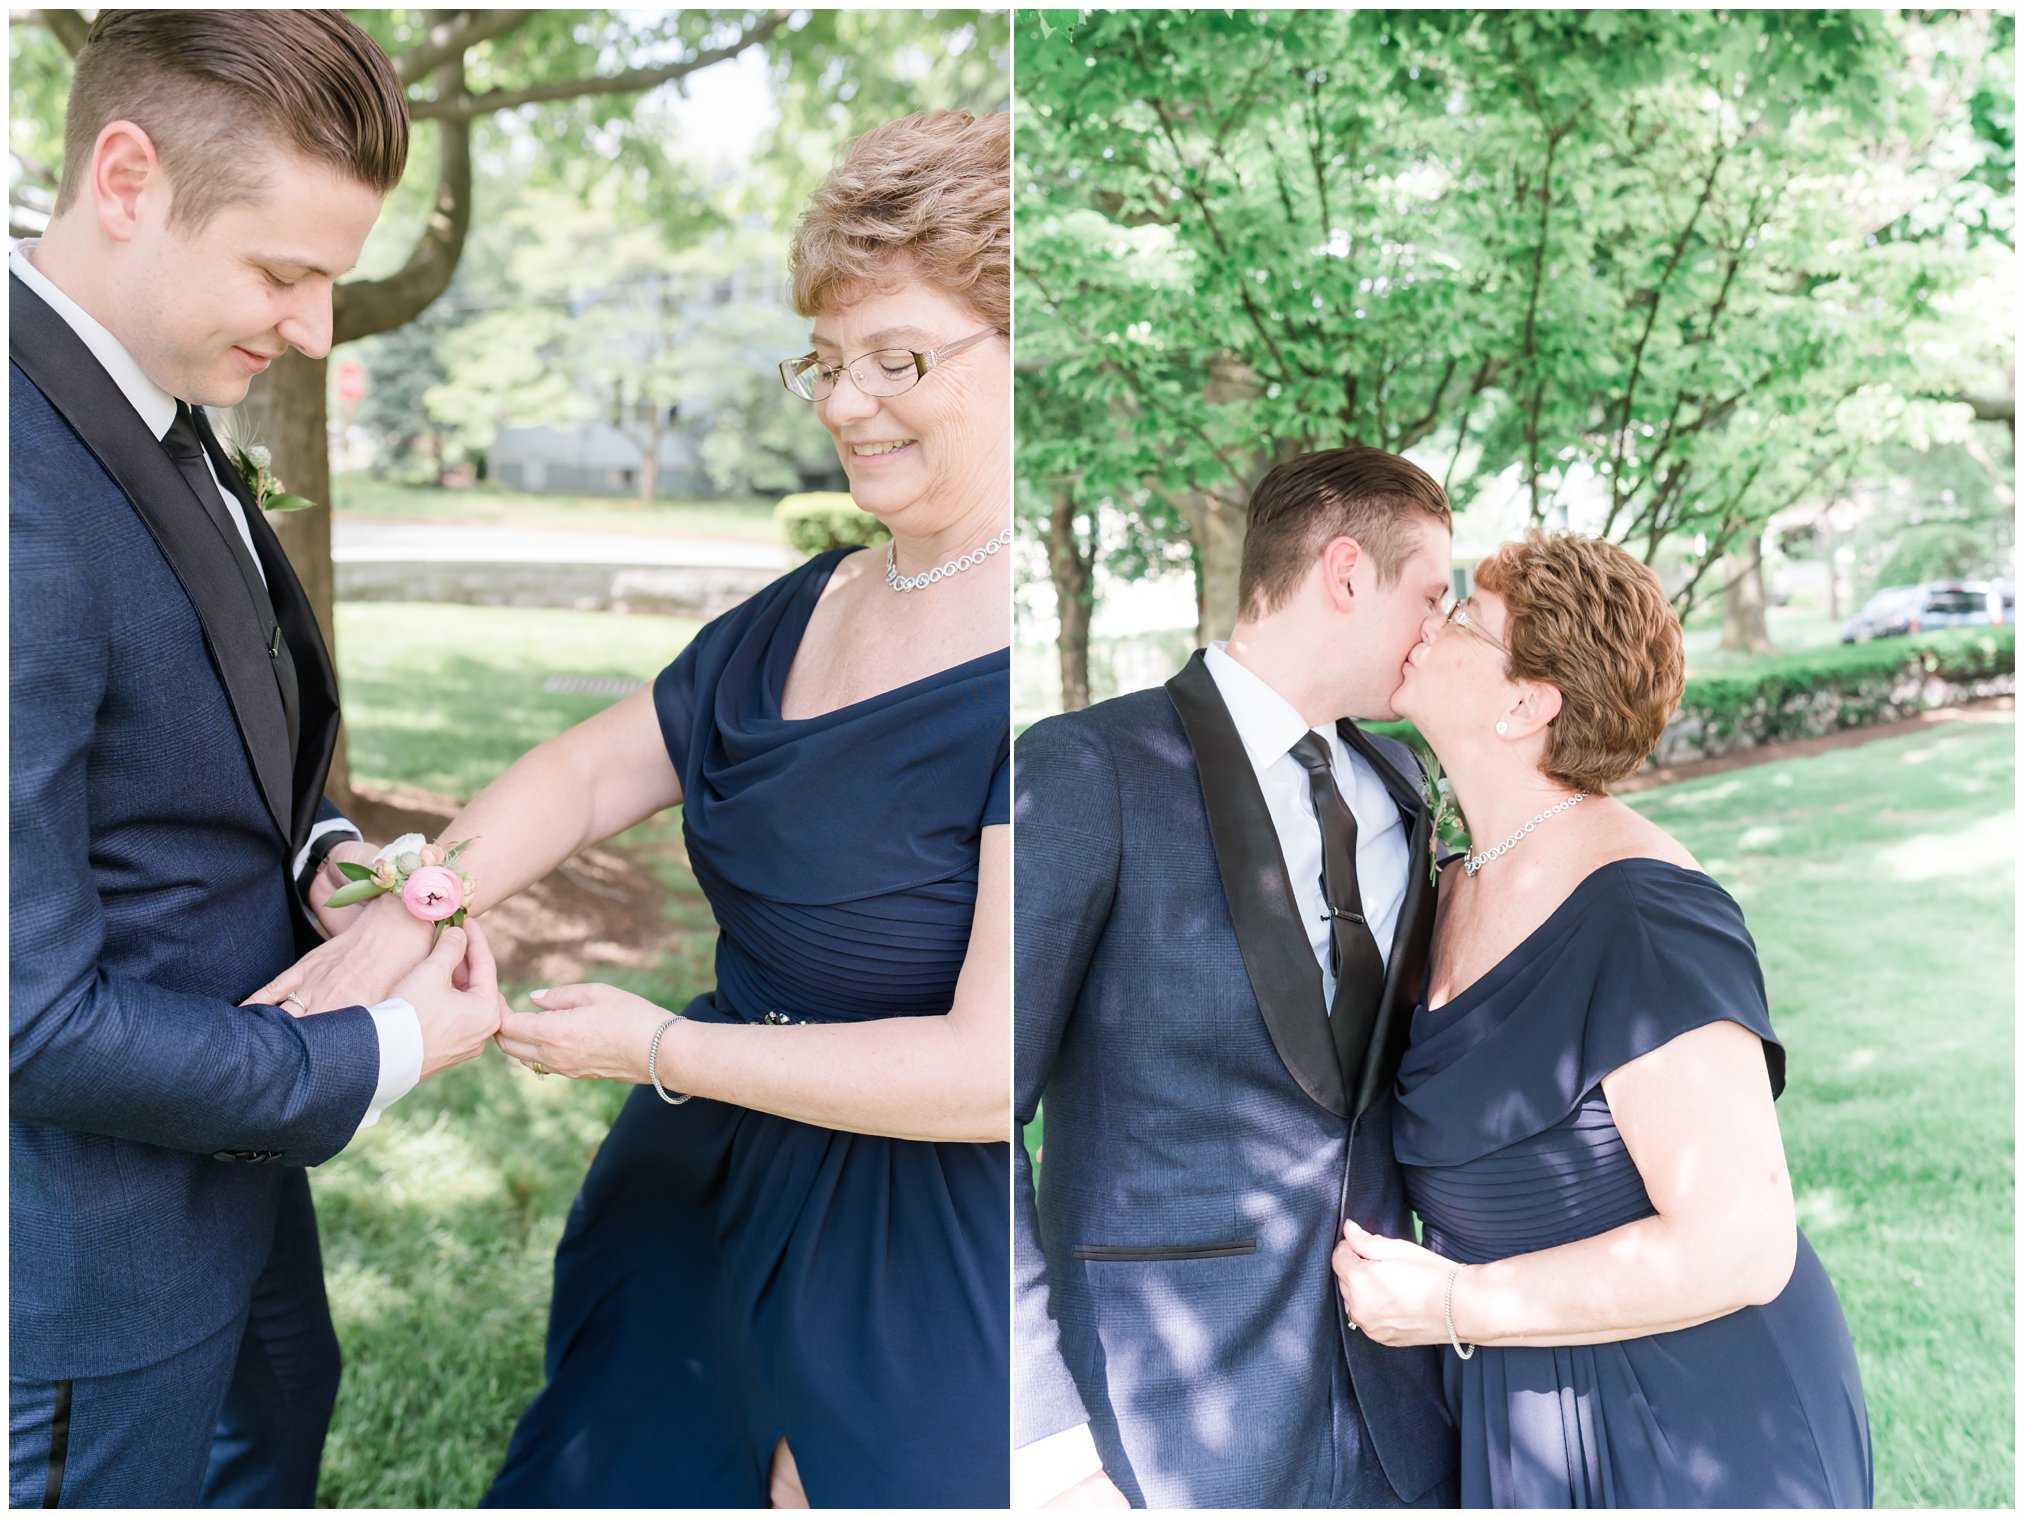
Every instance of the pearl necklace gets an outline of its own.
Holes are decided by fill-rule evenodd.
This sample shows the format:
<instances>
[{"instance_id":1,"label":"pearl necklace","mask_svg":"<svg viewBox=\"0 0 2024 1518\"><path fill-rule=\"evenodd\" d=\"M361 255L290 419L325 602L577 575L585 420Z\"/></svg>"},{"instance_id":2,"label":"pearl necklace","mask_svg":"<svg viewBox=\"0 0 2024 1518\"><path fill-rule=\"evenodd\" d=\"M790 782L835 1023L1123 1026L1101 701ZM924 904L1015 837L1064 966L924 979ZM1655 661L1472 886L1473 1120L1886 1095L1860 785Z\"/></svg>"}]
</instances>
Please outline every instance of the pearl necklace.
<instances>
[{"instance_id":1,"label":"pearl necklace","mask_svg":"<svg viewBox=\"0 0 2024 1518\"><path fill-rule=\"evenodd\" d=\"M1471 877L1487 864L1506 852L1545 820L1578 804L1586 798L1587 792L1579 792L1532 818L1496 848L1468 857L1464 862L1465 873Z\"/></svg>"},{"instance_id":2,"label":"pearl necklace","mask_svg":"<svg viewBox=\"0 0 2024 1518\"><path fill-rule=\"evenodd\" d=\"M980 547L945 564L911 577L900 575L897 570L894 544L889 540L885 581L897 592L909 592L921 589L983 563L1012 541L1013 529L1008 526L1003 532Z\"/></svg>"}]
</instances>

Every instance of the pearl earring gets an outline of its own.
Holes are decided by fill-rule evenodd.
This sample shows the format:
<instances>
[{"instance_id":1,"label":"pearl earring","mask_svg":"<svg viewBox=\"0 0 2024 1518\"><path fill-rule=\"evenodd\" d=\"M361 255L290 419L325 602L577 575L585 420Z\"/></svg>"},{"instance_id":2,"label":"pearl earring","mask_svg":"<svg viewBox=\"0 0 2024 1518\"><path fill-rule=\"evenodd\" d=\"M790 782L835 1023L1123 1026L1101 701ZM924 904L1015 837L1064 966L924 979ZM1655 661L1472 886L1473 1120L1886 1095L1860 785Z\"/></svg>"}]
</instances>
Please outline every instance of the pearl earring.
<instances>
[{"instance_id":1,"label":"pearl earring","mask_svg":"<svg viewBox=\"0 0 2024 1518\"><path fill-rule=\"evenodd\" d=\"M1495 725L1494 731L1500 736L1504 734L1508 731L1509 725L1508 721L1503 720L1499 720Z\"/></svg>"}]
</instances>

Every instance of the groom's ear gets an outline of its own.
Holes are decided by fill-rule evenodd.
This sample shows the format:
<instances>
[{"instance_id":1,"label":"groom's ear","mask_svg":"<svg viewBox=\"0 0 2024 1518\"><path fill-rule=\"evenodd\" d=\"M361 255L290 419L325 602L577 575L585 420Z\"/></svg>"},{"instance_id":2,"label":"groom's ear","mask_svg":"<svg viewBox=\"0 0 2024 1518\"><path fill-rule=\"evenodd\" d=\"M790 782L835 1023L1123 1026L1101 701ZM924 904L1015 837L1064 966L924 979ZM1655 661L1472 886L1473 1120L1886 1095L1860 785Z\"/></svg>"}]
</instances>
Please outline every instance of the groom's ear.
<instances>
[{"instance_id":1,"label":"groom's ear","mask_svg":"<svg viewBox=\"0 0 2024 1518\"><path fill-rule=\"evenodd\" d=\"M169 189L156 148L146 131L133 122L122 119L108 123L96 137L90 162L88 189L99 224L109 238L117 242L130 242L141 225L143 195L168 196Z\"/></svg>"},{"instance_id":2,"label":"groom's ear","mask_svg":"<svg viewBox=\"0 0 2024 1518\"><path fill-rule=\"evenodd\" d=\"M1363 551L1355 539L1343 536L1330 540L1323 549L1319 560L1324 593L1333 609L1342 612L1350 611L1356 595L1352 583L1359 565L1365 561Z\"/></svg>"}]
</instances>

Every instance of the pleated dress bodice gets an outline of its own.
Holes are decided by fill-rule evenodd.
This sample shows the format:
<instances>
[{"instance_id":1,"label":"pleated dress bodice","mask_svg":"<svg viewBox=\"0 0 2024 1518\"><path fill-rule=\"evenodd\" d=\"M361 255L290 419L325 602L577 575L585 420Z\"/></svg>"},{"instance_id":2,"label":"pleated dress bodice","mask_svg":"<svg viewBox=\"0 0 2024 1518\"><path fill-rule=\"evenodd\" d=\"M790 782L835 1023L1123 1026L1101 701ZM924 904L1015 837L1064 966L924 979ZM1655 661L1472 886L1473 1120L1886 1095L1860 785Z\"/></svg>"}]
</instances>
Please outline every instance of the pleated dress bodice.
<instances>
[{"instance_id":1,"label":"pleated dress bodice","mask_svg":"<svg viewBox=\"0 0 2024 1518\"><path fill-rule=\"evenodd\" d=\"M684 791L683 828L691 865L717 920L716 989L688 1008L688 1016L730 1021L844 1022L948 1012L968 943L976 896L980 829L1009 819L1009 652L998 650L844 707L801 720L783 717L780 700L802 635L836 564L850 549L821 554L706 628L655 682L655 703Z\"/></svg>"}]
</instances>

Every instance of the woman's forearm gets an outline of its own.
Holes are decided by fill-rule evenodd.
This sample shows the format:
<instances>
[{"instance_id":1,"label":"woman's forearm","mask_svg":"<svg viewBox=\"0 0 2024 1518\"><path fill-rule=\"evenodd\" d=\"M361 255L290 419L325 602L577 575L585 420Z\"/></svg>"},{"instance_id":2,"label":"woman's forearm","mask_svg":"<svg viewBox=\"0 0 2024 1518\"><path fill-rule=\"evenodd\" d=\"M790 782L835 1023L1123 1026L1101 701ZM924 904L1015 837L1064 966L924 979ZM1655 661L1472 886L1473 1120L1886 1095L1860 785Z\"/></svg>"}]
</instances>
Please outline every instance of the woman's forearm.
<instances>
[{"instance_id":1,"label":"woman's forearm","mask_svg":"<svg viewBox=\"0 0 2024 1518\"><path fill-rule=\"evenodd\" d=\"M838 1130L908 1139L980 1142L1006 1141L1011 1131L1009 1054L1003 1037L990 1038L953 1016L905 1016L852 1024L724 1025L684 1021L671 1025L664 1036L656 1067L668 1088Z\"/></svg>"},{"instance_id":2,"label":"woman's forearm","mask_svg":"<svg viewBox=\"0 0 2024 1518\"><path fill-rule=\"evenodd\" d=\"M1462 1342L1514 1347L1605 1343L1689 1327L1775 1298L1790 1277L1796 1250L1796 1228L1775 1220L1723 1229L1686 1227L1654 1215L1584 1240L1499 1261L1463 1267L1454 1284L1453 1311L1456 1331Z\"/></svg>"},{"instance_id":3,"label":"woman's forearm","mask_svg":"<svg viewBox=\"0 0 2024 1518\"><path fill-rule=\"evenodd\" d=\"M527 752L464 807L440 835L448 841L471 840L458 862L476 882L474 911L481 912L529 887L585 847L602 841L681 800L680 785L665 746L649 686Z\"/></svg>"}]
</instances>

